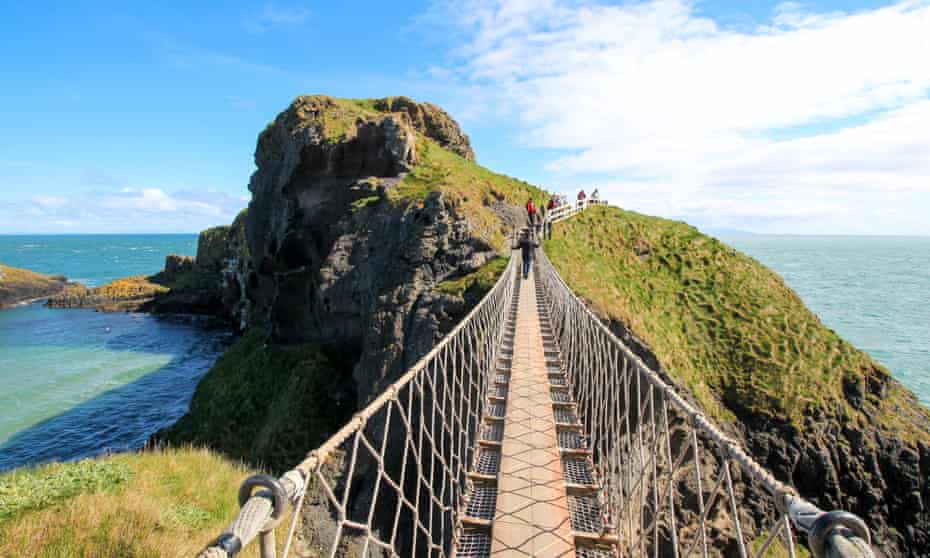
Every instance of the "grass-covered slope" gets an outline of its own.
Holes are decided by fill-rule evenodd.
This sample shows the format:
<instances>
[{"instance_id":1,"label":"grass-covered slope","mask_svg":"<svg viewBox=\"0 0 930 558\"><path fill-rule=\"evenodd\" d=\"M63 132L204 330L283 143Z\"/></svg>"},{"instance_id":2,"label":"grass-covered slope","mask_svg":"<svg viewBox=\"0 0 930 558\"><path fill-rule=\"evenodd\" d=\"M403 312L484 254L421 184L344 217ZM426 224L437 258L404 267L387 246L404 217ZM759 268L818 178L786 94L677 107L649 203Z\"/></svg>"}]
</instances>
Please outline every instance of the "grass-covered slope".
<instances>
[{"instance_id":1,"label":"grass-covered slope","mask_svg":"<svg viewBox=\"0 0 930 558\"><path fill-rule=\"evenodd\" d=\"M242 478L255 472L206 450L180 449L116 455L103 459L54 464L0 474L0 556L59 557L83 556L114 557L120 556L163 557L193 556L224 529L238 508L236 497ZM257 557L257 545L251 545L240 556Z\"/></svg>"},{"instance_id":2,"label":"grass-covered slope","mask_svg":"<svg viewBox=\"0 0 930 558\"><path fill-rule=\"evenodd\" d=\"M176 445L190 443L216 448L228 456L264 466L280 474L300 462L307 452L320 444L355 411L353 394L346 391L344 373L315 347L310 345L286 346L269 344L266 332L254 327L245 333L217 362L201 381L193 397L190 410L178 423L159 433L159 439Z\"/></svg>"},{"instance_id":3,"label":"grass-covered slope","mask_svg":"<svg viewBox=\"0 0 930 558\"><path fill-rule=\"evenodd\" d=\"M647 344L669 373L692 392L708 412L722 419L751 415L783 419L799 425L805 415L842 417L854 421L868 421L869 414L898 435L927 438L928 415L909 392L889 378L887 370L824 326L779 276L756 261L684 223L647 216L610 207L597 207L557 225L552 240L545 243L546 253L571 287L601 316L622 322ZM861 394L864 413L854 412L849 403L848 393Z\"/></svg>"},{"instance_id":4,"label":"grass-covered slope","mask_svg":"<svg viewBox=\"0 0 930 558\"><path fill-rule=\"evenodd\" d=\"M505 204L519 208L523 206L528 198L534 198L538 207L548 199L548 193L526 182L496 173L441 147L431 139L420 136L417 143L418 161L412 170L389 195L397 202L420 201L432 192L440 192L448 199L456 203L467 218L473 230L499 249L504 248L507 234L501 224L499 215L490 208L495 204Z\"/></svg>"}]
</instances>

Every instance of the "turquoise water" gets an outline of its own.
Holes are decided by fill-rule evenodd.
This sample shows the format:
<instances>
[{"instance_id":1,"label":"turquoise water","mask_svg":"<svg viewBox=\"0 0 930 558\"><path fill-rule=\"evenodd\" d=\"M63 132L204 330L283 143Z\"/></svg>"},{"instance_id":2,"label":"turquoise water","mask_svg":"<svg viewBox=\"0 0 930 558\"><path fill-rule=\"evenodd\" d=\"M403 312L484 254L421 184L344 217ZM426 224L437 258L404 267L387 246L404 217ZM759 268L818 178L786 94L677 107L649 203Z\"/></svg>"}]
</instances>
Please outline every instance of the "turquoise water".
<instances>
[{"instance_id":1,"label":"turquoise water","mask_svg":"<svg viewBox=\"0 0 930 558\"><path fill-rule=\"evenodd\" d=\"M778 272L827 326L886 366L898 380L914 391L925 405L930 405L930 237L879 237L746 235L742 236L725 236L722 240Z\"/></svg>"},{"instance_id":2,"label":"turquoise water","mask_svg":"<svg viewBox=\"0 0 930 558\"><path fill-rule=\"evenodd\" d=\"M153 432L176 421L185 412L197 382L229 344L228 333L211 328L202 320L188 317L160 318L139 314L108 314L85 310L55 310L34 304L0 311L0 470L37 462L73 459L101 453L141 447ZM59 273L97 285L125 275L157 273L168 253L192 254L196 247L196 235L130 235L124 236L0 237L0 263L48 273Z\"/></svg>"}]
</instances>

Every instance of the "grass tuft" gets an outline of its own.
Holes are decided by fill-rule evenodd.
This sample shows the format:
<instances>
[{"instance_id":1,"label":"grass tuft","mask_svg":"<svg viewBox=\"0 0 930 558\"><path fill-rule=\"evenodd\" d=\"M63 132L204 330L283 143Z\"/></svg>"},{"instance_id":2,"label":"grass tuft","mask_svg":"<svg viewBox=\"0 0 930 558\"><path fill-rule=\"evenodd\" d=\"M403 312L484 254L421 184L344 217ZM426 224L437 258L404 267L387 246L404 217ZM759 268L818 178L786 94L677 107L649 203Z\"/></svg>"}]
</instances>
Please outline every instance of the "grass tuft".
<instances>
[{"instance_id":1,"label":"grass tuft","mask_svg":"<svg viewBox=\"0 0 930 558\"><path fill-rule=\"evenodd\" d=\"M227 455L269 468L275 472L283 472L301 460L309 449L321 444L331 432L343 424L355 409L352 394L345 393L343 377L348 373L335 364L314 345L283 346L267 343L267 332L255 327L246 332L215 364L199 383L192 400L189 413L174 425L159 433L160 437L175 444L191 443L219 448Z\"/></svg>"},{"instance_id":2,"label":"grass tuft","mask_svg":"<svg viewBox=\"0 0 930 558\"><path fill-rule=\"evenodd\" d=\"M34 469L19 470L0 476L0 521L9 519L25 511L40 509L57 504L81 493L94 492L103 489L115 489L125 484L133 476L127 464L89 460L73 463L48 465Z\"/></svg>"}]
</instances>

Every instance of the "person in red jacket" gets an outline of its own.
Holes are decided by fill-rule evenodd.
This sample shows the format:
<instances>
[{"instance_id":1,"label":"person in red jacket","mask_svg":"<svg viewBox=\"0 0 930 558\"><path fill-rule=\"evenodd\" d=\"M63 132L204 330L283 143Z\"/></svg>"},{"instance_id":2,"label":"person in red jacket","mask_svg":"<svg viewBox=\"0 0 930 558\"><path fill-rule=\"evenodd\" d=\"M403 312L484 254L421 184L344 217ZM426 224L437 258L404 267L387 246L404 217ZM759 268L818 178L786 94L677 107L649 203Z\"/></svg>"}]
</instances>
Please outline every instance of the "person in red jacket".
<instances>
[{"instance_id":1,"label":"person in red jacket","mask_svg":"<svg viewBox=\"0 0 930 558\"><path fill-rule=\"evenodd\" d=\"M530 197L526 204L526 209L530 228L532 231L535 227L536 215L536 208L534 202Z\"/></svg>"}]
</instances>

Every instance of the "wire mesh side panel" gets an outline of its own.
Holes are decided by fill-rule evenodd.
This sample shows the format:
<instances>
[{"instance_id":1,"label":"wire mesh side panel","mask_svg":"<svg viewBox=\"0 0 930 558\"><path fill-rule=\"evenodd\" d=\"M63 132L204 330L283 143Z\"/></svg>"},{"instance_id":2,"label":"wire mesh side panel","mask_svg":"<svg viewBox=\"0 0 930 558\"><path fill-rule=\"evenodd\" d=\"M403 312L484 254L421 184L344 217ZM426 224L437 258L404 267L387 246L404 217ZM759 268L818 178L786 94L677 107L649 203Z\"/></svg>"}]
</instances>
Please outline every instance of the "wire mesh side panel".
<instances>
[{"instance_id":1,"label":"wire mesh side panel","mask_svg":"<svg viewBox=\"0 0 930 558\"><path fill-rule=\"evenodd\" d=\"M603 528L616 536L621 556L795 556L793 534L782 502L795 491L773 478L670 387L587 309L565 284L543 253L539 256L539 278L544 286L553 331L561 349L568 383L572 388L578 415L593 451L594 475L600 484L599 503L608 522Z\"/></svg>"},{"instance_id":2,"label":"wire mesh side panel","mask_svg":"<svg viewBox=\"0 0 930 558\"><path fill-rule=\"evenodd\" d=\"M486 396L491 385L515 280L513 259L498 282L473 311L424 358L318 450L311 476L313 494L320 494L333 523L324 556L449 556L466 485L466 473L474 460Z\"/></svg>"}]
</instances>

